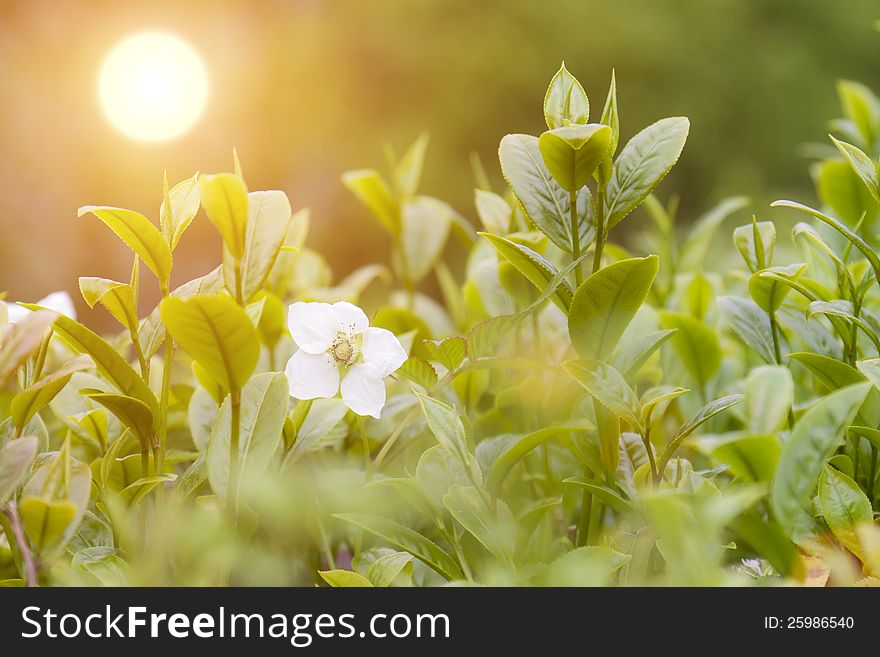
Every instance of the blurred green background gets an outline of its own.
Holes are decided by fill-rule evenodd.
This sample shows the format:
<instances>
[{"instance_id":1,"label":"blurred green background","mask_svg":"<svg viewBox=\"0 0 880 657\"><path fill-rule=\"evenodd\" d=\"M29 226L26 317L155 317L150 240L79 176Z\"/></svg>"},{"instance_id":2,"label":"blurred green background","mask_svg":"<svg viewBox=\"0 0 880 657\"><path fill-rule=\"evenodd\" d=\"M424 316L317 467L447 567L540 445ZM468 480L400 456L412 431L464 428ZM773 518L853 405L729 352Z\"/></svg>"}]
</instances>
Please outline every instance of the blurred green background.
<instances>
[{"instance_id":1,"label":"blurred green background","mask_svg":"<svg viewBox=\"0 0 880 657\"><path fill-rule=\"evenodd\" d=\"M387 260L385 238L338 180L343 170L384 164L383 143L391 142L399 152L424 129L432 135L422 190L451 202L463 215L473 219L470 153L476 150L500 190L497 145L504 133L542 131L541 103L546 86L562 59L581 80L599 114L613 66L617 71L623 139L663 116L687 115L692 129L682 160L660 190L661 197L680 193L683 218L693 217L726 194L751 195L759 216L767 216L770 197L791 196L810 202L814 196L800 146L824 138L827 119L838 115L834 81L845 77L880 87L880 37L873 28L880 9L875 0L749 0L488 1L442 0L294 0L184 3L155 0L148 2L4 2L0 11L0 153L0 286L13 299L33 300L61 287L75 293L78 274L126 278L130 265L126 252L99 222L76 218L77 206L94 203L131 207L156 219L165 168L172 183L199 171L230 170L232 146L237 146L250 189L281 188L297 207L313 208L312 246L326 254L339 277L362 263ZM168 29L191 42L207 64L211 93L204 116L192 131L175 141L153 145L132 141L110 126L98 106L95 81L104 56L119 39L145 29ZM219 261L219 241L207 221L198 219L175 254L176 284L208 270ZM83 314L92 325L107 327L100 315ZM157 297L145 290L144 308Z\"/></svg>"}]
</instances>

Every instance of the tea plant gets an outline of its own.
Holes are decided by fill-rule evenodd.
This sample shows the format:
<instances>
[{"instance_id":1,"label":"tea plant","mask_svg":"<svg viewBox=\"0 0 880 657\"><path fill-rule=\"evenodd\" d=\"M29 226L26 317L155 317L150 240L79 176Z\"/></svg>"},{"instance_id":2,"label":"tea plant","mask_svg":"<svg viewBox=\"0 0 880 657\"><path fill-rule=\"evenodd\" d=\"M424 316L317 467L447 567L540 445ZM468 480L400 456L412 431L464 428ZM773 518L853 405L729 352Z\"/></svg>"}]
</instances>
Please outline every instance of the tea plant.
<instances>
[{"instance_id":1,"label":"tea plant","mask_svg":"<svg viewBox=\"0 0 880 657\"><path fill-rule=\"evenodd\" d=\"M429 139L421 137L399 159L391 154L390 178L371 168L348 172L342 180L389 237L392 268L371 264L336 282L322 257L306 245L311 218L280 191L249 191L236 156L233 173L199 174L163 190L156 223L131 209L87 205L78 214L103 222L133 254L129 280L82 277L80 293L90 307L102 306L119 325L119 333L103 338L76 320L70 297L58 292L35 304L4 304L0 372L4 419L0 429L0 577L6 585L101 584L408 586L445 584L560 585L878 584L880 575L880 532L876 525L880 437L880 259L877 254L879 100L861 84L840 84L844 115L815 169L821 209L783 200L773 205L803 213L791 236L803 261L782 265L775 256L776 225L756 218L732 231L743 265L722 274L709 265L713 240L727 218L750 204L745 198L728 198L681 230L674 201L663 205L653 193L681 155L690 127L686 118L662 118L623 142L614 75L596 123L584 88L563 65L551 81L543 103L546 132L504 136L498 154L507 189L493 190L479 166L474 201L481 232L447 203L418 192ZM221 265L201 278L172 286L174 250L200 209L222 237ZM633 251L615 241L620 223L642 206L651 220ZM141 284L157 285L162 301L144 318L139 315ZM391 288L369 315L359 307L364 291ZM445 262L453 248L467 250L463 272ZM440 286L442 304L425 292L430 277Z\"/></svg>"}]
</instances>

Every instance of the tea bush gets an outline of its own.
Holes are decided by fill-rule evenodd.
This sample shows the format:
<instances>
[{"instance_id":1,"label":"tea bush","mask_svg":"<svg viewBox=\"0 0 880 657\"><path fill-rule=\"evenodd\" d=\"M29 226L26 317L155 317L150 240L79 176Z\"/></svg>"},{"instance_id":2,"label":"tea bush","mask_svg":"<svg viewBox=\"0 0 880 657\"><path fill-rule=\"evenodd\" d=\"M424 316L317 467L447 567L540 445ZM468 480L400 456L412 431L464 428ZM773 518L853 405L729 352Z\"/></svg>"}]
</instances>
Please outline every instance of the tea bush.
<instances>
[{"instance_id":1,"label":"tea bush","mask_svg":"<svg viewBox=\"0 0 880 657\"><path fill-rule=\"evenodd\" d=\"M199 175L164 189L156 223L132 210L98 205L79 210L110 228L134 255L129 281L82 276L79 290L89 307L101 306L119 323L119 334L101 337L76 320L70 297L58 292L35 304L2 304L0 451L0 577L6 585L234 585L429 586L456 583L506 585L880 584L880 531L875 523L880 435L880 261L878 237L880 101L862 84L841 83L843 115L814 169L821 209L782 199L773 206L800 213L790 238L800 250L799 262L779 261L775 223L755 217L732 231L742 265L721 275L708 263L714 237L749 200L728 198L684 229L676 225L676 202L662 203L653 193L686 146L688 119L664 118L622 141L615 76L599 113L564 65L551 81L542 106L548 129L540 135L509 134L500 141L500 167L510 188L492 191L478 168L474 200L480 231L448 204L418 191L428 140L420 137L383 175L375 170L351 171L342 180L388 237L391 267L371 264L336 282L321 256L307 246L310 218L280 191L248 191L237 157L233 173ZM201 209L223 238L221 265L201 278L172 286L174 248ZM642 205L652 220L634 252L615 241L616 226ZM357 305L377 280L393 288L369 317ZM140 284L157 284L163 299L145 318L138 317ZM444 260L451 251L468 252L463 273ZM442 294L442 304L424 292L433 276Z\"/></svg>"}]
</instances>

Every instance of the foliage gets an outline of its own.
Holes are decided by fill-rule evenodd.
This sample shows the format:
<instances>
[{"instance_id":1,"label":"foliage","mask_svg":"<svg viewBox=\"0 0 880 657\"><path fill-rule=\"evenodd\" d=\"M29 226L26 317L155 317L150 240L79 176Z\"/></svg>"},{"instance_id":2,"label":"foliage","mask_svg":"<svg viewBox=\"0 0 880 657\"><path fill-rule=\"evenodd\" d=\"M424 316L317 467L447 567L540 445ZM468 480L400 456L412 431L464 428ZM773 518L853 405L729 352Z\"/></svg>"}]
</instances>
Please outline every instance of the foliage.
<instances>
[{"instance_id":1,"label":"foliage","mask_svg":"<svg viewBox=\"0 0 880 657\"><path fill-rule=\"evenodd\" d=\"M880 433L880 270L875 223L880 197L876 160L880 103L865 86L847 85L831 158L816 164L821 209L786 200L773 204L802 213L790 239L803 250L793 263L774 222L755 218L731 231L743 265L721 275L705 259L726 218L749 204L740 197L723 201L680 233L674 203L661 204L655 190L683 152L690 123L682 117L660 119L624 140L614 76L598 117L581 83L563 66L550 82L543 107L547 130L539 135L513 134L500 139L500 167L510 188L475 190L479 234L450 204L419 192L428 140L421 136L391 167L390 175L366 169L346 173L342 180L390 241L393 276L381 266L369 266L334 284L323 258L306 245L310 219L279 191L248 191L236 157L233 173L198 175L164 189L157 223L134 211L105 206L81 207L112 230L133 255L129 281L84 276L79 287L88 306L100 305L119 323L119 334L101 337L49 302L11 306L0 349L4 421L0 426L0 578L6 584L311 584L335 586L491 585L698 585L807 583L805 563L821 560L834 584L877 584L880 534L877 524ZM172 287L174 249L201 208L223 240L220 265L203 277ZM615 228L641 206L652 219L640 252L615 242ZM143 318L138 317L142 262L163 295L160 304ZM391 294L363 294L380 279L391 279ZM326 391L306 365L330 368ZM442 304L425 293L433 278L442 292ZM453 266L455 250L467 252L464 271ZM356 306L381 297L368 317Z\"/></svg>"}]
</instances>

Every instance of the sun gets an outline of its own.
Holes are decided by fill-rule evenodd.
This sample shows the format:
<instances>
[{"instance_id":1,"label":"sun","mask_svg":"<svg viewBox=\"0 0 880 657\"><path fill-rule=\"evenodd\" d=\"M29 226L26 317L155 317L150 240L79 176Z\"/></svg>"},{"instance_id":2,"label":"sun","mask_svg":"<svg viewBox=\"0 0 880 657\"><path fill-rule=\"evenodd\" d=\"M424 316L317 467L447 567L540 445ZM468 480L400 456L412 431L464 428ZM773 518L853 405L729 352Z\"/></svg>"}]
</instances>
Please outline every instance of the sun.
<instances>
[{"instance_id":1,"label":"sun","mask_svg":"<svg viewBox=\"0 0 880 657\"><path fill-rule=\"evenodd\" d=\"M113 48L107 56L100 73L98 87L100 103L110 122L121 131L134 139L153 142L170 140L183 134L193 126L203 112L208 94L208 82L205 68L198 54L188 43L173 35L162 32L144 32L128 37Z\"/></svg>"}]
</instances>

